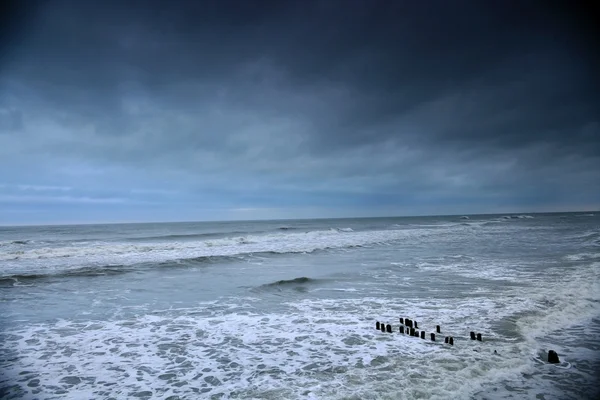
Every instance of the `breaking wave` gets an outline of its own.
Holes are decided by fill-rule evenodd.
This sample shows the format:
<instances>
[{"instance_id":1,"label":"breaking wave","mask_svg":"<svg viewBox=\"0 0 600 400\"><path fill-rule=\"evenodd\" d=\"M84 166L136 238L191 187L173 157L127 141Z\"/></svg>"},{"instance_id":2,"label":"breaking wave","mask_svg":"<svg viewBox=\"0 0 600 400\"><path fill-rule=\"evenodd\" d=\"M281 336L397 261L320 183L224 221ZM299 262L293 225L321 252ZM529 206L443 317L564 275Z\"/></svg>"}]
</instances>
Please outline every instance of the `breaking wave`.
<instances>
[{"instance_id":1,"label":"breaking wave","mask_svg":"<svg viewBox=\"0 0 600 400\"><path fill-rule=\"evenodd\" d=\"M25 245L31 243L31 241L29 240L14 240L12 241L0 241L0 247L3 247L13 245Z\"/></svg>"},{"instance_id":2,"label":"breaking wave","mask_svg":"<svg viewBox=\"0 0 600 400\"><path fill-rule=\"evenodd\" d=\"M299 277L297 278L280 280L261 285L256 287L250 288L250 291L256 293L276 293L285 291L300 292L305 293L309 291L310 286L325 281L324 279L317 279L306 277Z\"/></svg>"},{"instance_id":3,"label":"breaking wave","mask_svg":"<svg viewBox=\"0 0 600 400\"><path fill-rule=\"evenodd\" d=\"M299 277L294 279L286 280L279 280L262 286L274 287L285 286L289 285L302 284L307 284L316 282L318 280L306 277Z\"/></svg>"},{"instance_id":4,"label":"breaking wave","mask_svg":"<svg viewBox=\"0 0 600 400\"><path fill-rule=\"evenodd\" d=\"M293 230L298 230L299 228L292 226L283 225L285 226L279 226L278 230L284 231Z\"/></svg>"},{"instance_id":5,"label":"breaking wave","mask_svg":"<svg viewBox=\"0 0 600 400\"><path fill-rule=\"evenodd\" d=\"M143 263L159 263L179 260L200 259L207 257L241 257L256 254L270 254L309 253L321 250L350 248L387 243L399 240L408 240L436 234L435 231L425 229L362 231L361 232L329 230L302 232L283 232L249 235L242 237L228 237L183 241L160 241L152 243L103 242L92 241L82 245L67 244L63 246L14 248L9 247L7 251L0 252L0 276L39 273L46 274L58 270L73 269L79 267L96 267L106 265L131 265Z\"/></svg>"},{"instance_id":6,"label":"breaking wave","mask_svg":"<svg viewBox=\"0 0 600 400\"><path fill-rule=\"evenodd\" d=\"M150 241L175 240L188 240L208 238L215 237L221 237L232 234L237 235L242 235L247 232L230 232L226 234L212 233L198 233L182 234L162 235L150 236L138 237L134 237L127 240L130 241L135 242Z\"/></svg>"},{"instance_id":7,"label":"breaking wave","mask_svg":"<svg viewBox=\"0 0 600 400\"><path fill-rule=\"evenodd\" d=\"M172 260L156 264L146 263L127 265L121 265L111 264L69 268L62 268L48 269L41 271L24 272L0 276L0 286L18 286L22 283L34 283L34 281L58 278L66 278L89 277L126 274L127 273L141 270L145 268L175 268L196 267L200 265L206 266L231 262L238 262L245 257L221 256L204 256L193 258ZM268 256L275 253L267 253L253 254L254 257L261 256Z\"/></svg>"},{"instance_id":8,"label":"breaking wave","mask_svg":"<svg viewBox=\"0 0 600 400\"><path fill-rule=\"evenodd\" d=\"M503 219L533 219L534 217L530 215L506 215L501 217Z\"/></svg>"},{"instance_id":9,"label":"breaking wave","mask_svg":"<svg viewBox=\"0 0 600 400\"><path fill-rule=\"evenodd\" d=\"M36 281L52 278L73 277L91 277L96 276L119 275L131 271L131 268L121 265L105 265L107 266L93 267L85 267L62 270L46 273L27 273L7 275L0 277L0 286L18 286L22 284L30 284Z\"/></svg>"},{"instance_id":10,"label":"breaking wave","mask_svg":"<svg viewBox=\"0 0 600 400\"><path fill-rule=\"evenodd\" d=\"M458 229L476 229L503 221L498 219L473 219L460 222L433 221L429 224L411 225L373 230L362 230L355 231L349 227L338 227L321 230L307 231L282 226L271 231L237 236L239 232L200 234L186 234L155 236L153 241L132 241L131 237L118 242L91 240L75 243L70 242L45 244L45 242L35 242L33 246L22 240L12 241L25 244L12 244L0 251L0 277L26 276L71 275L89 275L110 273L105 271L108 266L131 266L136 265L140 268L145 268L144 263L154 267L164 264L207 263L216 263L227 262L232 260L254 262L248 259L256 255L268 257L283 254L304 254L322 251L339 250L391 244L400 241L406 244L422 242L425 238L443 235Z\"/></svg>"}]
</instances>

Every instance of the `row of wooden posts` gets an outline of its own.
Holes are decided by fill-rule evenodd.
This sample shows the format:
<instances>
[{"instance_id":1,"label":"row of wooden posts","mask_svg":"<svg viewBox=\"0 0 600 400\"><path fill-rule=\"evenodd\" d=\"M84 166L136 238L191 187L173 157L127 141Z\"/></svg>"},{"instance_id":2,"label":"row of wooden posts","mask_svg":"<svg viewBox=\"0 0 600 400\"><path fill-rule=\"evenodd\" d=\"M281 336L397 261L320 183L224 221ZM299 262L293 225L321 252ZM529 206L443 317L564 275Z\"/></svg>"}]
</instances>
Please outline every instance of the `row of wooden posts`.
<instances>
[{"instance_id":1,"label":"row of wooden posts","mask_svg":"<svg viewBox=\"0 0 600 400\"><path fill-rule=\"evenodd\" d=\"M426 333L424 330L418 331L418 325L417 321L406 318L401 317L399 320L401 325L399 327L399 332L402 334L406 333L410 336L416 337L420 337L421 339L425 339ZM393 332L391 324L380 323L379 321L376 321L376 329L382 332L392 333ZM436 332L429 335L431 341L436 341L436 334L437 333L441 333L441 329L440 325L436 325ZM454 338L451 336L445 336L445 343L450 345L454 345ZM481 334L477 334L477 340L481 341ZM471 331L472 337L474 337L475 333Z\"/></svg>"},{"instance_id":2,"label":"row of wooden posts","mask_svg":"<svg viewBox=\"0 0 600 400\"><path fill-rule=\"evenodd\" d=\"M399 320L400 324L399 331L402 335L406 332L409 336L420 337L421 339L425 339L426 333L424 330L418 331L418 325L417 321L400 317ZM393 333L392 325L383 323L376 321L376 329L382 332ZM559 363L560 361L557 353L553 350L549 350L548 355L548 363ZM470 335L471 340L483 341L481 333L476 333L471 330ZM454 340L452 336L445 336L445 344L454 345ZM430 341L436 341L436 334L434 333L430 333ZM441 329L440 325L436 325L436 333L440 334L441 333Z\"/></svg>"}]
</instances>

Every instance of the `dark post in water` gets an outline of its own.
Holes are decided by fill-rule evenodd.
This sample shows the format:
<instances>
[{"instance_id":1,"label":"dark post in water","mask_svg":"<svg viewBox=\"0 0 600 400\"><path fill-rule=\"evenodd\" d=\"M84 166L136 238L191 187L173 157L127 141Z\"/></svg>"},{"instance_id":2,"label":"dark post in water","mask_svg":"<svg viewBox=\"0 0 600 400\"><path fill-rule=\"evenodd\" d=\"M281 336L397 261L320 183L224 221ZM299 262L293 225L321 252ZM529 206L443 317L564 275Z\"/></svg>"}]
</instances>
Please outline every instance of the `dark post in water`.
<instances>
[{"instance_id":1,"label":"dark post in water","mask_svg":"<svg viewBox=\"0 0 600 400\"><path fill-rule=\"evenodd\" d=\"M425 339L425 331L421 331L421 339Z\"/></svg>"},{"instance_id":2,"label":"dark post in water","mask_svg":"<svg viewBox=\"0 0 600 400\"><path fill-rule=\"evenodd\" d=\"M388 323L386 327L387 333L392 333L392 326L389 324Z\"/></svg>"},{"instance_id":3,"label":"dark post in water","mask_svg":"<svg viewBox=\"0 0 600 400\"><path fill-rule=\"evenodd\" d=\"M436 325L436 331L437 333L441 333L441 330L440 325Z\"/></svg>"},{"instance_id":4,"label":"dark post in water","mask_svg":"<svg viewBox=\"0 0 600 400\"><path fill-rule=\"evenodd\" d=\"M556 351L552 350L549 350L548 355L548 362L551 363L560 363L560 361Z\"/></svg>"},{"instance_id":5,"label":"dark post in water","mask_svg":"<svg viewBox=\"0 0 600 400\"><path fill-rule=\"evenodd\" d=\"M399 332L402 334L404 334L404 326L400 326L399 328Z\"/></svg>"},{"instance_id":6,"label":"dark post in water","mask_svg":"<svg viewBox=\"0 0 600 400\"><path fill-rule=\"evenodd\" d=\"M454 342L453 337L450 337L449 339L449 343L450 345L454 345Z\"/></svg>"},{"instance_id":7,"label":"dark post in water","mask_svg":"<svg viewBox=\"0 0 600 400\"><path fill-rule=\"evenodd\" d=\"M482 337L481 333L477 333L477 339L478 341L482 341Z\"/></svg>"},{"instance_id":8,"label":"dark post in water","mask_svg":"<svg viewBox=\"0 0 600 400\"><path fill-rule=\"evenodd\" d=\"M376 323L376 329L379 330L380 328L380 323L378 320Z\"/></svg>"},{"instance_id":9,"label":"dark post in water","mask_svg":"<svg viewBox=\"0 0 600 400\"><path fill-rule=\"evenodd\" d=\"M470 334L470 339L472 340L476 340L475 336L475 332L471 331Z\"/></svg>"},{"instance_id":10,"label":"dark post in water","mask_svg":"<svg viewBox=\"0 0 600 400\"><path fill-rule=\"evenodd\" d=\"M434 341L435 343L435 333L431 333L430 335L431 341Z\"/></svg>"}]
</instances>

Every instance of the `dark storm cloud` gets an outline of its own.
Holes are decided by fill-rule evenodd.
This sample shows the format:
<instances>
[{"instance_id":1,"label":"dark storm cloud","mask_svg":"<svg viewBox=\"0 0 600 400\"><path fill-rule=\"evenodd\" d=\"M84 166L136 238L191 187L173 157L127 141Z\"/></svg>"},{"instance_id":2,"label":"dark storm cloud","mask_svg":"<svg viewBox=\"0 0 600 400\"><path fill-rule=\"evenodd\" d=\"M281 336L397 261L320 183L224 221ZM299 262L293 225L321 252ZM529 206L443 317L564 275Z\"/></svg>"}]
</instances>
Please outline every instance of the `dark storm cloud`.
<instances>
[{"instance_id":1,"label":"dark storm cloud","mask_svg":"<svg viewBox=\"0 0 600 400\"><path fill-rule=\"evenodd\" d=\"M106 170L107 182L120 181L111 176L118 169L144 183L159 175L163 181L177 182L191 190L231 191L226 185L241 186L240 200L262 202L265 190L278 191L282 200L296 193L319 203L318 196L351 196L368 205L400 196L422 202L432 197L443 199L531 198L530 191L559 199L564 191L579 191L585 202L599 202L589 188L600 182L600 99L597 27L593 10L558 2L458 1L453 2L349 1L284 2L280 1L57 1L14 3L1 33L0 107L0 152L6 163L28 170L38 165L42 171L92 171L99 185L98 170Z\"/></svg>"}]
</instances>

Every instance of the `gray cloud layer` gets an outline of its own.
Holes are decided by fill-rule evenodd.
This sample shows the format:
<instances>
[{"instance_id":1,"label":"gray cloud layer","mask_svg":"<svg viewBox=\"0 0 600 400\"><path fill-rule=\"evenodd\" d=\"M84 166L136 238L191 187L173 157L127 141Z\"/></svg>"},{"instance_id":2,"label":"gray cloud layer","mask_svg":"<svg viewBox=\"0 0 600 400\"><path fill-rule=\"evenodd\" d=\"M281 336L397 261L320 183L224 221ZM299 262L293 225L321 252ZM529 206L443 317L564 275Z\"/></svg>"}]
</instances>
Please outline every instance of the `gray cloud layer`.
<instances>
[{"instance_id":1,"label":"gray cloud layer","mask_svg":"<svg viewBox=\"0 0 600 400\"><path fill-rule=\"evenodd\" d=\"M491 211L508 208L537 210L596 207L600 205L600 97L597 29L591 12L543 2L454 2L342 1L312 2L252 1L98 2L48 1L13 7L13 23L3 29L0 76L0 182L17 192L5 196L19 196L17 185L69 186L82 192L69 198L138 200L132 190L144 191L157 206L176 203L235 208L287 208L291 217L294 209L344 209L355 214Z\"/></svg>"}]
</instances>

